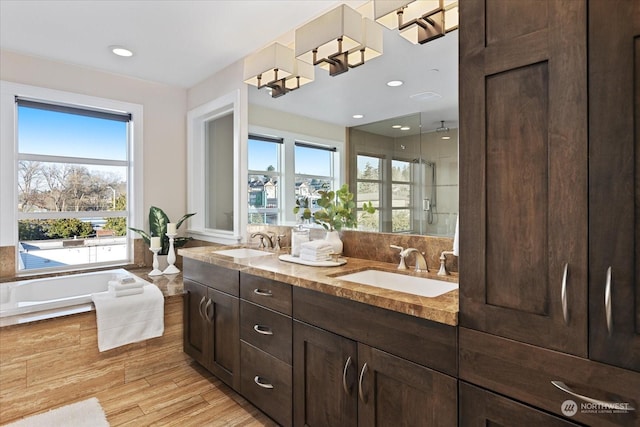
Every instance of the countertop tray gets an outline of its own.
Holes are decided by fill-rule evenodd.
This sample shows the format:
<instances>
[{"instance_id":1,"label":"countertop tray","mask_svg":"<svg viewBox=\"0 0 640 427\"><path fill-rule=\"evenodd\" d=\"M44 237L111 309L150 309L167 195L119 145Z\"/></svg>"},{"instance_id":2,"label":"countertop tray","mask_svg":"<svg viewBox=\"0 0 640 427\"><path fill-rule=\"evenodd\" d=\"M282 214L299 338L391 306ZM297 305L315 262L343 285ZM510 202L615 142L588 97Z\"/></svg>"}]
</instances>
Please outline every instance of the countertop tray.
<instances>
[{"instance_id":1,"label":"countertop tray","mask_svg":"<svg viewBox=\"0 0 640 427\"><path fill-rule=\"evenodd\" d=\"M339 259L336 261L331 260L323 261L311 261L303 260L298 257L295 257L289 254L283 254L279 255L279 259L283 261L309 266L324 267L331 267L340 266L346 264L347 260L345 259Z\"/></svg>"}]
</instances>

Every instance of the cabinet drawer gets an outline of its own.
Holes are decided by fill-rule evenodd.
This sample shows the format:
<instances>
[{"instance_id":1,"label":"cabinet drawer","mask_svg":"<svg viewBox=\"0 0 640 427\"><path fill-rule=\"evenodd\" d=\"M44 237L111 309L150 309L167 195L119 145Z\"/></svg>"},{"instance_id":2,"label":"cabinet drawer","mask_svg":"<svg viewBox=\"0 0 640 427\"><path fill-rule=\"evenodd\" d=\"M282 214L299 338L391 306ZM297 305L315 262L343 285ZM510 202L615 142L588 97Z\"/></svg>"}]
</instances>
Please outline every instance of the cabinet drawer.
<instances>
[{"instance_id":1,"label":"cabinet drawer","mask_svg":"<svg viewBox=\"0 0 640 427\"><path fill-rule=\"evenodd\" d=\"M244 273L240 273L241 293L241 298L269 308L284 314L291 316L292 312L292 294L291 285L265 278L251 275Z\"/></svg>"},{"instance_id":2,"label":"cabinet drawer","mask_svg":"<svg viewBox=\"0 0 640 427\"><path fill-rule=\"evenodd\" d=\"M556 351L550 350L465 328L459 328L460 363L460 379L473 383L514 399L562 416L562 403L570 399L576 403L577 412L570 417L571 420L589 425L608 426L637 426L640 420L639 415L640 399L638 395L640 388L640 373L622 369ZM586 402L559 389L550 382L558 381L569 387L573 392L601 401L613 403L617 407L609 408ZM625 404L636 409L632 410L623 410Z\"/></svg>"},{"instance_id":3,"label":"cabinet drawer","mask_svg":"<svg viewBox=\"0 0 640 427\"><path fill-rule=\"evenodd\" d=\"M241 393L257 407L270 416L282 426L290 426L292 422L292 367L283 362L245 342L241 342L242 363L241 368Z\"/></svg>"},{"instance_id":4,"label":"cabinet drawer","mask_svg":"<svg viewBox=\"0 0 640 427\"><path fill-rule=\"evenodd\" d=\"M241 300L240 307L240 339L245 341L272 355L286 363L291 364L291 330L292 326L290 317L284 315L268 309L260 307L247 301Z\"/></svg>"},{"instance_id":5,"label":"cabinet drawer","mask_svg":"<svg viewBox=\"0 0 640 427\"><path fill-rule=\"evenodd\" d=\"M183 277L206 285L215 289L234 296L239 296L239 271L217 266L212 264L184 257L183 260Z\"/></svg>"}]
</instances>

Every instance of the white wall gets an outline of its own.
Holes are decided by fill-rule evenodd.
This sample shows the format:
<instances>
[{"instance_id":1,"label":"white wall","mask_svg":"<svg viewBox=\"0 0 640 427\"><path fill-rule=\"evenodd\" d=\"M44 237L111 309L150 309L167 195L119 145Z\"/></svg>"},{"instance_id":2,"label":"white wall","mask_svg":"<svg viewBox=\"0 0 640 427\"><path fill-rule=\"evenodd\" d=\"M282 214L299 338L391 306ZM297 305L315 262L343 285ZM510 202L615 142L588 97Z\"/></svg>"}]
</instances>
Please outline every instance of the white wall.
<instances>
[{"instance_id":1,"label":"white wall","mask_svg":"<svg viewBox=\"0 0 640 427\"><path fill-rule=\"evenodd\" d=\"M113 74L73 65L24 55L0 49L0 80L128 102L142 105L144 110L144 145L143 149L144 167L144 211L148 212L149 206L154 205L162 208L170 218L176 220L186 213L186 127L187 93L186 89ZM136 224L136 226L148 228L145 214L145 224Z\"/></svg>"}]
</instances>

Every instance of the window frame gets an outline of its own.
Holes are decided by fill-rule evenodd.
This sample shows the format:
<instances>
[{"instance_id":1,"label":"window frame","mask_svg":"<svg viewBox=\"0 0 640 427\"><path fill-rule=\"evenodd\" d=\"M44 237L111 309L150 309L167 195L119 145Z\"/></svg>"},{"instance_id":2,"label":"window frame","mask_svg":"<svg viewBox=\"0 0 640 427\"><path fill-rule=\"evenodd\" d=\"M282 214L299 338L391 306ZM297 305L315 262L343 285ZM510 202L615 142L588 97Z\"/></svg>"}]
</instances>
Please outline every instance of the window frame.
<instances>
[{"instance_id":1,"label":"window frame","mask_svg":"<svg viewBox=\"0 0 640 427\"><path fill-rule=\"evenodd\" d=\"M332 160L333 182L333 190L341 186L346 175L346 165L343 161L345 149L345 141L331 140L280 129L276 129L255 125L250 125L248 134L268 136L272 138L281 138L283 142L280 152L280 174L282 185L280 192L279 205L278 209L281 214L279 225L296 225L296 217L293 211L295 204L295 142L311 145L315 145L319 148L324 149L330 148L333 153ZM245 177L245 189L247 190L249 173Z\"/></svg>"},{"instance_id":2,"label":"window frame","mask_svg":"<svg viewBox=\"0 0 640 427\"><path fill-rule=\"evenodd\" d=\"M249 133L247 140L247 160L250 156L249 147L249 143L251 140L260 141L267 143L275 144L277 148L276 157L276 169L274 172L265 170L248 169L247 184L248 186L248 178L252 175L259 175L268 176L271 178L276 177L279 186L283 181L282 169L283 163L284 142L283 138L267 135L261 135L253 133ZM276 224L280 223L283 217L283 213L281 207L282 191L282 187L277 190L280 196L278 199L278 205L274 208L265 207L261 213L266 213L275 212L277 216ZM259 225L263 223L255 223L249 222L249 218L250 210L247 213L247 223L250 225ZM249 204L247 204L248 211L250 208Z\"/></svg>"},{"instance_id":3,"label":"window frame","mask_svg":"<svg viewBox=\"0 0 640 427\"><path fill-rule=\"evenodd\" d=\"M73 106L80 108L104 110L130 114L127 173L128 177L127 185L128 227L144 228L143 197L143 106L138 104L40 87L4 81L0 81L0 162L0 246L13 246L16 254L14 270L18 276L30 275L55 271L78 271L97 267L122 265L133 262L134 250L134 235L128 230L126 237L127 252L126 259L115 262L92 264L71 265L47 269L29 270L19 270L18 220L20 216L18 209L18 158L17 111L16 97L38 100L49 103ZM52 216L69 216L65 213L56 213Z\"/></svg>"}]
</instances>

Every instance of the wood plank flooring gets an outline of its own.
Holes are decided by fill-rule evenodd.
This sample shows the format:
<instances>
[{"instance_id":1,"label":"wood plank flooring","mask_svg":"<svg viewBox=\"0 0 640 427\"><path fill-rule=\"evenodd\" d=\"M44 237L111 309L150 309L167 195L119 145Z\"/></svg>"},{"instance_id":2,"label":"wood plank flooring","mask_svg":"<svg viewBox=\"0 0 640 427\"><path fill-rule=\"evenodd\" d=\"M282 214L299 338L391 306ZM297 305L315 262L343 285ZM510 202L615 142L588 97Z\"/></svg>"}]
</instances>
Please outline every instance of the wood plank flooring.
<instances>
[{"instance_id":1,"label":"wood plank flooring","mask_svg":"<svg viewBox=\"0 0 640 427\"><path fill-rule=\"evenodd\" d=\"M276 426L276 424L248 402L193 361L182 349L182 297L167 298L165 305L165 330L163 336L103 352L98 352L95 312L84 313L27 324L0 328L0 426L24 417L97 396L112 426L199 426L228 427L243 426Z\"/></svg>"},{"instance_id":2,"label":"wood plank flooring","mask_svg":"<svg viewBox=\"0 0 640 427\"><path fill-rule=\"evenodd\" d=\"M194 362L177 369L166 370L96 394L112 427L123 426L131 427L152 426L278 426L248 402Z\"/></svg>"}]
</instances>

